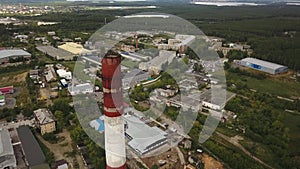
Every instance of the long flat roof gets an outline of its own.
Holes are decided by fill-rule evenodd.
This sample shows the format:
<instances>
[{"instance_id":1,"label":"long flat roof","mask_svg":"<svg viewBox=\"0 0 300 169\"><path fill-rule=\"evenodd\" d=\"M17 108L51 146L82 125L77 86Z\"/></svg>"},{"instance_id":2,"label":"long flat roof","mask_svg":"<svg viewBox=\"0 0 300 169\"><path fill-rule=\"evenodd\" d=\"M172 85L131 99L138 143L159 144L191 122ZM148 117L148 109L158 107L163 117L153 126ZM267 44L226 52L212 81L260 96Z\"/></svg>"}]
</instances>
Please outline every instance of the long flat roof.
<instances>
[{"instance_id":1,"label":"long flat roof","mask_svg":"<svg viewBox=\"0 0 300 169\"><path fill-rule=\"evenodd\" d=\"M23 50L19 49L3 49L5 50L0 50L0 59L6 58L9 57L24 56L31 56L31 54Z\"/></svg>"},{"instance_id":2,"label":"long flat roof","mask_svg":"<svg viewBox=\"0 0 300 169\"><path fill-rule=\"evenodd\" d=\"M166 137L167 133L156 127L151 127L146 124L137 117L133 115L126 115L125 114L124 119L128 125L128 127L126 130L126 134L130 136L132 139L128 144L132 147L138 150L142 153L144 153L147 148L151 145L156 143L156 142L161 140L166 139Z\"/></svg>"},{"instance_id":3,"label":"long flat roof","mask_svg":"<svg viewBox=\"0 0 300 169\"><path fill-rule=\"evenodd\" d=\"M273 69L276 69L286 67L286 66L281 65L274 63L258 59L249 57L247 58L242 59L242 61L247 62L258 65Z\"/></svg>"},{"instance_id":4,"label":"long flat roof","mask_svg":"<svg viewBox=\"0 0 300 169\"><path fill-rule=\"evenodd\" d=\"M53 47L54 46L39 46L35 48L39 49L38 50L44 53L45 53L50 56L54 58L58 57L56 56L62 57L66 57L75 55L71 53L62 49Z\"/></svg>"},{"instance_id":5,"label":"long flat roof","mask_svg":"<svg viewBox=\"0 0 300 169\"><path fill-rule=\"evenodd\" d=\"M6 165L12 165L12 164L16 165L16 160L14 154L14 153L10 136L9 131L6 129L0 129L0 167L2 167Z\"/></svg>"},{"instance_id":6,"label":"long flat roof","mask_svg":"<svg viewBox=\"0 0 300 169\"><path fill-rule=\"evenodd\" d=\"M20 140L22 144L23 149L25 154L25 156L28 162L30 167L38 166L44 164L46 159L38 143L28 126L22 126L17 129Z\"/></svg>"}]
</instances>

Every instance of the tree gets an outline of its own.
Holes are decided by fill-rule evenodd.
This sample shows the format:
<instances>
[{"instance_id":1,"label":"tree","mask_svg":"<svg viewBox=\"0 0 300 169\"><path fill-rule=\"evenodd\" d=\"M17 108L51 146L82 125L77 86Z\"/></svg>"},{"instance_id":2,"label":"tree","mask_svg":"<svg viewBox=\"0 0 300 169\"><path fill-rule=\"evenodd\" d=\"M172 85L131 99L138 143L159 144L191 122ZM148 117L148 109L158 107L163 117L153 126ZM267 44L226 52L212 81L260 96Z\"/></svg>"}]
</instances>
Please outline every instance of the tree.
<instances>
[{"instance_id":1,"label":"tree","mask_svg":"<svg viewBox=\"0 0 300 169\"><path fill-rule=\"evenodd\" d=\"M64 116L68 115L71 110L71 108L68 103L68 100L66 99L56 99L54 102L53 106L51 108L52 112L54 112L58 110L62 111L64 114Z\"/></svg>"},{"instance_id":2,"label":"tree","mask_svg":"<svg viewBox=\"0 0 300 169\"><path fill-rule=\"evenodd\" d=\"M159 166L156 164L155 164L150 168L153 169L159 169Z\"/></svg>"},{"instance_id":3,"label":"tree","mask_svg":"<svg viewBox=\"0 0 300 169\"><path fill-rule=\"evenodd\" d=\"M61 111L55 111L54 115L57 120L57 129L58 131L62 131L62 130L65 126L64 113Z\"/></svg>"},{"instance_id":4,"label":"tree","mask_svg":"<svg viewBox=\"0 0 300 169\"><path fill-rule=\"evenodd\" d=\"M188 57L184 57L183 60L184 63L187 64L189 63L189 58Z\"/></svg>"}]
</instances>

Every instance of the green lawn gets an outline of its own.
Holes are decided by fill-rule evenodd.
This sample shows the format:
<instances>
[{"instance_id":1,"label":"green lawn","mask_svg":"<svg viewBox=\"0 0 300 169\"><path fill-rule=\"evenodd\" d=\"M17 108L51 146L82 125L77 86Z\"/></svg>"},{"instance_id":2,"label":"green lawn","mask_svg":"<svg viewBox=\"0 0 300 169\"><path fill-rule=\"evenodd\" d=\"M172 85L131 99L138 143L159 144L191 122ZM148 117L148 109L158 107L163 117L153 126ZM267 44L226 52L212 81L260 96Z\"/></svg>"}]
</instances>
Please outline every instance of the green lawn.
<instances>
[{"instance_id":1,"label":"green lawn","mask_svg":"<svg viewBox=\"0 0 300 169\"><path fill-rule=\"evenodd\" d=\"M62 61L64 62L60 62L63 66L68 67L70 70L71 71L73 72L74 70L74 66L75 68L76 61Z\"/></svg>"}]
</instances>

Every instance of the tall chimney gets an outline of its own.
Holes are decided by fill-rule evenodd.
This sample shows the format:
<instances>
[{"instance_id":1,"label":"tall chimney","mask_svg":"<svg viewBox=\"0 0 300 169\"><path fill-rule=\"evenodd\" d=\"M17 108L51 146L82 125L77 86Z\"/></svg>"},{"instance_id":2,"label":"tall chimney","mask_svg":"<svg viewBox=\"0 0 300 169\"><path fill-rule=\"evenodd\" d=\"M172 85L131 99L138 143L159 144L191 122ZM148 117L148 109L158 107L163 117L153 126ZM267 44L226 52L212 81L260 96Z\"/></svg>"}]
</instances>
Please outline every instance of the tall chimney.
<instances>
[{"instance_id":1,"label":"tall chimney","mask_svg":"<svg viewBox=\"0 0 300 169\"><path fill-rule=\"evenodd\" d=\"M104 112L105 116L104 120L105 130L105 140L106 162L106 169L126 169L126 159L125 142L124 125L124 121L122 117L123 109L122 89L121 66L121 56L117 53L110 50L102 60L102 78L104 98Z\"/></svg>"}]
</instances>

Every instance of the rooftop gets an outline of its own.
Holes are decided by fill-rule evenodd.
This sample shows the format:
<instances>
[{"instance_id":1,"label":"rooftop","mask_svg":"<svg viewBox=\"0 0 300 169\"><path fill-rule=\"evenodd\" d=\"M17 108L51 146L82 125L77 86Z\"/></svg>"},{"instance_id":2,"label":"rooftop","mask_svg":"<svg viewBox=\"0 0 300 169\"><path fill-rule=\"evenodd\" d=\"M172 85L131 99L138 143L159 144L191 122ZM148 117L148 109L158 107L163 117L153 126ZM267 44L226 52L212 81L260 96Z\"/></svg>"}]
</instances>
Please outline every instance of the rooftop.
<instances>
[{"instance_id":1,"label":"rooftop","mask_svg":"<svg viewBox=\"0 0 300 169\"><path fill-rule=\"evenodd\" d=\"M123 116L125 117L124 119L128 126L126 130L126 134L130 136L133 139L127 144L129 145L140 151L142 153L152 145L161 140L166 139L166 137L167 133L156 127L151 127L146 124L137 117L133 115L127 115Z\"/></svg>"},{"instance_id":2,"label":"rooftop","mask_svg":"<svg viewBox=\"0 0 300 169\"><path fill-rule=\"evenodd\" d=\"M9 57L24 56L31 56L31 54L23 50L19 49L7 49L3 50L0 50L0 59L6 58Z\"/></svg>"},{"instance_id":3,"label":"rooftop","mask_svg":"<svg viewBox=\"0 0 300 169\"><path fill-rule=\"evenodd\" d=\"M159 50L159 56L158 56L154 58L148 62L147 63L151 66L158 66L163 64L168 60L172 60L171 56L172 58L172 56L176 56L176 52L174 51L161 50L160 52Z\"/></svg>"},{"instance_id":4,"label":"rooftop","mask_svg":"<svg viewBox=\"0 0 300 169\"><path fill-rule=\"evenodd\" d=\"M8 165L16 165L16 160L15 158L13 149L9 132L7 129L0 129L0 168L4 167Z\"/></svg>"},{"instance_id":5,"label":"rooftop","mask_svg":"<svg viewBox=\"0 0 300 169\"><path fill-rule=\"evenodd\" d=\"M139 69L134 69L132 70L124 75L124 76L123 80L129 78L133 78L137 76L140 76L141 75L150 77L148 72L143 71Z\"/></svg>"},{"instance_id":6,"label":"rooftop","mask_svg":"<svg viewBox=\"0 0 300 169\"><path fill-rule=\"evenodd\" d=\"M89 91L93 91L93 87L92 85L88 83L83 83L85 84L74 85L70 85L72 86L68 87L68 89L70 93L74 92L75 93L79 93Z\"/></svg>"},{"instance_id":7,"label":"rooftop","mask_svg":"<svg viewBox=\"0 0 300 169\"><path fill-rule=\"evenodd\" d=\"M62 49L56 48L52 46L40 46L36 47L38 50L44 53L45 53L50 56L54 58L58 57L56 56L63 57L68 57L72 55L73 55L73 54L69 52Z\"/></svg>"},{"instance_id":8,"label":"rooftop","mask_svg":"<svg viewBox=\"0 0 300 169\"><path fill-rule=\"evenodd\" d=\"M251 63L266 67L273 69L278 69L283 67L287 67L285 66L274 63L258 59L249 57L250 58L246 58L242 59L242 61Z\"/></svg>"},{"instance_id":9,"label":"rooftop","mask_svg":"<svg viewBox=\"0 0 300 169\"><path fill-rule=\"evenodd\" d=\"M25 156L28 162L30 167L38 166L44 164L46 159L37 141L28 126L22 126L17 129L20 140L21 141Z\"/></svg>"},{"instance_id":10,"label":"rooftop","mask_svg":"<svg viewBox=\"0 0 300 169\"><path fill-rule=\"evenodd\" d=\"M46 109L39 109L34 111L35 116L37 119L40 125L50 123L55 121L52 119L52 115L50 111Z\"/></svg>"},{"instance_id":11,"label":"rooftop","mask_svg":"<svg viewBox=\"0 0 300 169\"><path fill-rule=\"evenodd\" d=\"M90 51L86 49L85 50L81 44L79 44L72 42L66 42L68 43L58 46L58 48L59 48L69 52L73 54L77 54L76 55L84 53L89 53Z\"/></svg>"},{"instance_id":12,"label":"rooftop","mask_svg":"<svg viewBox=\"0 0 300 169\"><path fill-rule=\"evenodd\" d=\"M70 75L70 77L72 73L71 72L67 72L67 71L63 69L59 69L55 72L57 72L58 76L62 77L66 75Z\"/></svg>"}]
</instances>

